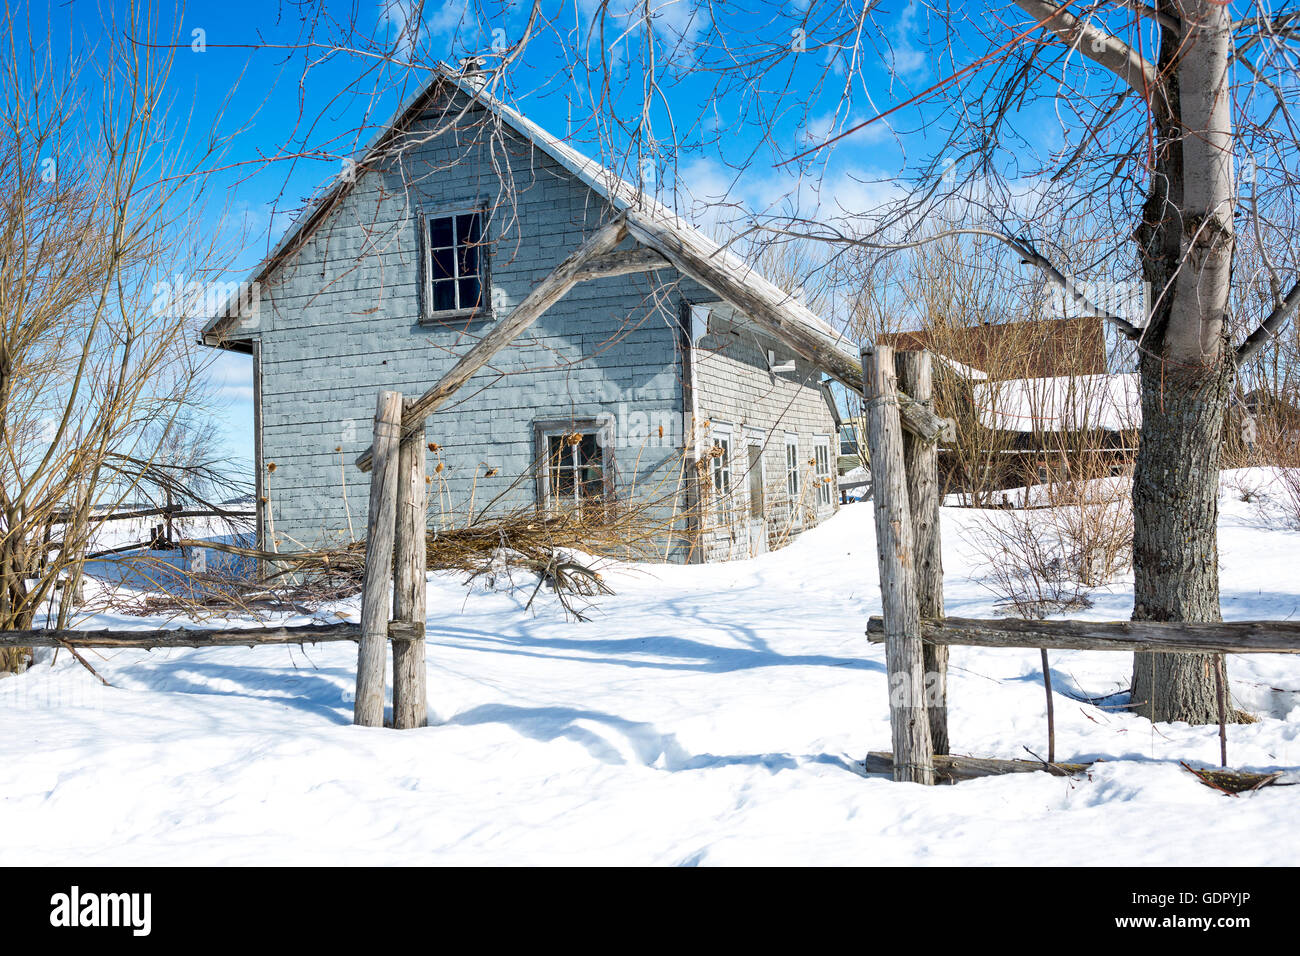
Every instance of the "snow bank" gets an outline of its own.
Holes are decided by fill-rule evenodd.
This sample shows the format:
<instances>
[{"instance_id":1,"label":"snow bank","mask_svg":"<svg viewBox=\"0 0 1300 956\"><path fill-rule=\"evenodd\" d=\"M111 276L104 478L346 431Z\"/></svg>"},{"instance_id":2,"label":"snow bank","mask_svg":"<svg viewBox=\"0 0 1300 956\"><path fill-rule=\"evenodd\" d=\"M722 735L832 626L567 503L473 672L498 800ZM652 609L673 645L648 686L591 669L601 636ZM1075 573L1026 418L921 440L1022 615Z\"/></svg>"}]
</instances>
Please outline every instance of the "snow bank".
<instances>
[{"instance_id":1,"label":"snow bank","mask_svg":"<svg viewBox=\"0 0 1300 956\"><path fill-rule=\"evenodd\" d=\"M890 744L883 649L862 637L867 615L879 612L871 507L850 507L780 552L720 566L611 565L605 573L618 595L602 599L589 624L570 623L553 603L523 611L532 584L469 595L457 575L432 575L428 584L430 728L402 733L350 726L354 646L111 653L90 659L115 687L104 689L66 654L0 682L0 793L8 820L0 863L92 863L863 864L1288 864L1294 862L1299 788L1272 788L1230 799L1195 782L1177 762L1217 764L1216 728L1151 724L1122 710L1131 657L1122 653L1053 653L1059 758L1104 759L1085 780L1029 774L927 789L859 775L854 761ZM1046 747L1039 652L954 648L950 680L951 732L956 751L1021 758ZM1300 535L1261 522L1255 505L1223 494L1223 605L1226 618L1291 617L1300 609L1300 588L1292 574ZM1293 658L1231 658L1232 694L1262 720L1228 730L1234 766L1267 769L1300 766L1300 669ZM994 604L959 533L978 513L954 509L943 514L947 608L954 615L989 616ZM1131 588L1122 582L1097 593L1086 615L1113 620L1131 613ZM104 615L86 626L139 626L142 622ZM358 617L354 602L319 614Z\"/></svg>"}]
</instances>

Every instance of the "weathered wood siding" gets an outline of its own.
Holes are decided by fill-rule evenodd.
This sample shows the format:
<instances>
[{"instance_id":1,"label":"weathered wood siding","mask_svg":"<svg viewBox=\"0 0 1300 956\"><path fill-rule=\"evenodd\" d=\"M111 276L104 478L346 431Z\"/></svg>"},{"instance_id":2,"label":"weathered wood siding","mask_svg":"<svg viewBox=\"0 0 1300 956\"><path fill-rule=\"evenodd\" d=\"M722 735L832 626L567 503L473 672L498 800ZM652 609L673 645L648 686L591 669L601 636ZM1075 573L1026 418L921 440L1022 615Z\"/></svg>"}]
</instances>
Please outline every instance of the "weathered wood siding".
<instances>
[{"instance_id":1,"label":"weathered wood siding","mask_svg":"<svg viewBox=\"0 0 1300 956\"><path fill-rule=\"evenodd\" d=\"M697 416L712 427L729 426L732 434L731 495L713 495L702 510L697 558L706 561L750 556L751 546L748 529L749 497L747 448L750 434L762 431L765 504L767 511L768 548L775 549L832 514L838 508L838 492L834 482L838 441L833 417L820 383L823 374L809 363L797 358L794 371L769 372L768 351L773 351L778 366L794 358L788 347L765 335L724 304L709 303L708 334L696 339L693 360ZM813 464L816 439L829 440L830 505L818 504ZM800 478L800 494L792 499L786 492L786 434L797 437ZM711 467L700 478L709 479Z\"/></svg>"}]
</instances>

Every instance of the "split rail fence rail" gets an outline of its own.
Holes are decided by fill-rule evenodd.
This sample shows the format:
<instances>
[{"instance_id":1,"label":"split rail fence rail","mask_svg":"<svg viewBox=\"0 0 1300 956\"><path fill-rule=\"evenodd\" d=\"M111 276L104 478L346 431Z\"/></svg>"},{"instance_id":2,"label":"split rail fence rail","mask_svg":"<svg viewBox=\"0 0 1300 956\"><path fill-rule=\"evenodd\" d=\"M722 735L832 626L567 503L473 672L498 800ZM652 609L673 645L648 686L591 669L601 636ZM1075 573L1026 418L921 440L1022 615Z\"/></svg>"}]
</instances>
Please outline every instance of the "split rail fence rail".
<instances>
[{"instance_id":1,"label":"split rail fence rail","mask_svg":"<svg viewBox=\"0 0 1300 956\"><path fill-rule=\"evenodd\" d=\"M384 390L379 393L371 450L373 472L370 494L360 623L242 628L176 628L156 630L17 630L0 632L0 646L86 648L95 649L250 646L272 644L300 644L347 640L359 643L353 723L365 726L383 726L388 641L393 647L393 726L401 730L427 725L425 649L427 466L425 431L422 419L404 429L403 414L412 405L398 391Z\"/></svg>"},{"instance_id":2,"label":"split rail fence rail","mask_svg":"<svg viewBox=\"0 0 1300 956\"><path fill-rule=\"evenodd\" d=\"M958 645L1021 648L1220 653L1300 653L1300 622L1268 621L1199 623L1051 621L945 618L939 512L938 439L948 433L949 425L933 415L930 353L868 345L861 352L883 616L868 619L867 638L885 644L891 726L892 754L873 754L866 763L869 771L891 770L895 780L933 784L938 770L951 780L965 775L1039 769L1072 770L1080 765L954 757L949 755L946 685L948 646ZM1219 679L1220 732L1223 737L1226 690Z\"/></svg>"}]
</instances>

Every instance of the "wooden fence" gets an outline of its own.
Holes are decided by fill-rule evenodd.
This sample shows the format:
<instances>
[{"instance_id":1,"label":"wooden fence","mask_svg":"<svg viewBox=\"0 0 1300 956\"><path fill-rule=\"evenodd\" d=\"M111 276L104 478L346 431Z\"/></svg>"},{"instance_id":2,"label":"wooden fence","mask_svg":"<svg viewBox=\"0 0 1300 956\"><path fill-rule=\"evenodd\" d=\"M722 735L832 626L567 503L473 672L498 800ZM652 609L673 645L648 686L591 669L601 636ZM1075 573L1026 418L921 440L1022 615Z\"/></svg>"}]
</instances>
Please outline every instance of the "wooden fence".
<instances>
[{"instance_id":1,"label":"wooden fence","mask_svg":"<svg viewBox=\"0 0 1300 956\"><path fill-rule=\"evenodd\" d=\"M930 356L923 352L895 352L888 346L873 346L861 351L883 614L868 621L867 638L886 644L892 754L874 755L877 766L887 762L895 779L932 784L936 769L1000 763L948 756L947 647L954 645L1105 650L1300 653L1300 622L1183 623L980 620L944 618L937 442L952 426L933 413ZM552 301L583 277L583 263L607 251L622 237L621 222L603 228L501 322L502 333L477 344L436 384L414 401L391 389L379 392L371 446L356 463L371 474L360 623L289 627L84 631L0 631L0 646L139 648L243 646L349 640L359 643L354 724L377 727L383 724L386 658L390 640L393 648L393 726L399 729L426 726L425 595L427 500L425 419L496 352L535 320ZM1026 769L1008 765L999 773Z\"/></svg>"},{"instance_id":2,"label":"wooden fence","mask_svg":"<svg viewBox=\"0 0 1300 956\"><path fill-rule=\"evenodd\" d=\"M397 391L385 390L379 393L371 451L374 471L371 483L360 623L242 628L176 628L156 630L0 630L0 647L125 648L197 648L311 643L348 640L359 643L354 715L355 725L383 726L386 670L389 641L393 649L393 726L399 730L427 725L425 650L427 459L423 422L402 429L402 414L409 405Z\"/></svg>"},{"instance_id":3,"label":"wooden fence","mask_svg":"<svg viewBox=\"0 0 1300 956\"><path fill-rule=\"evenodd\" d=\"M867 639L885 643L893 753L870 755L868 769L891 769L894 779L933 784L937 768L950 779L966 774L1074 767L1050 762L980 760L950 756L947 711L947 647L954 645L1055 649L1225 653L1300 653L1300 622L1268 621L1197 623L980 620L944 617L936 439L940 431L933 421L930 355L878 345L862 349L862 361L870 466L873 479L882 615L868 620ZM1222 754L1226 765L1225 692L1221 687L1219 701Z\"/></svg>"}]
</instances>

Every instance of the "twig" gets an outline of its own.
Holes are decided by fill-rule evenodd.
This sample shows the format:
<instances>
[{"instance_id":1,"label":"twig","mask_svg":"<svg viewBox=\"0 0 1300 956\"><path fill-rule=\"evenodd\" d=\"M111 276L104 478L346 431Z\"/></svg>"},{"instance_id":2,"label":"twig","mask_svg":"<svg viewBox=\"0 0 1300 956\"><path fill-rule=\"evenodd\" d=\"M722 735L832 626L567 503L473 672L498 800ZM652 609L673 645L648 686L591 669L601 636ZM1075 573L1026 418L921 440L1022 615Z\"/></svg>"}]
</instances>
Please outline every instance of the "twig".
<instances>
[{"instance_id":1,"label":"twig","mask_svg":"<svg viewBox=\"0 0 1300 956\"><path fill-rule=\"evenodd\" d=\"M72 645L65 641L61 645L66 648L74 658L106 687L113 687L110 683L98 673L92 665L79 653L75 649Z\"/></svg>"},{"instance_id":2,"label":"twig","mask_svg":"<svg viewBox=\"0 0 1300 956\"><path fill-rule=\"evenodd\" d=\"M1180 765L1194 775L1204 784L1223 793L1236 797L1238 793L1228 789L1218 783L1210 776L1205 772L1196 770L1184 761L1180 761Z\"/></svg>"},{"instance_id":3,"label":"twig","mask_svg":"<svg viewBox=\"0 0 1300 956\"><path fill-rule=\"evenodd\" d=\"M1060 766L1053 760L1045 760L1039 755L1026 746L1021 747L1037 761L1050 771L1055 771L1059 775L1068 777L1071 773L1067 768Z\"/></svg>"}]
</instances>

